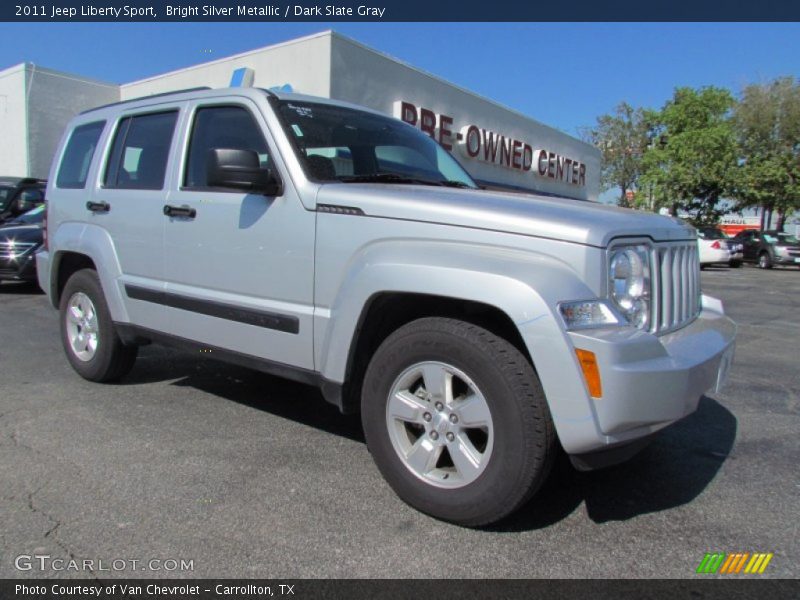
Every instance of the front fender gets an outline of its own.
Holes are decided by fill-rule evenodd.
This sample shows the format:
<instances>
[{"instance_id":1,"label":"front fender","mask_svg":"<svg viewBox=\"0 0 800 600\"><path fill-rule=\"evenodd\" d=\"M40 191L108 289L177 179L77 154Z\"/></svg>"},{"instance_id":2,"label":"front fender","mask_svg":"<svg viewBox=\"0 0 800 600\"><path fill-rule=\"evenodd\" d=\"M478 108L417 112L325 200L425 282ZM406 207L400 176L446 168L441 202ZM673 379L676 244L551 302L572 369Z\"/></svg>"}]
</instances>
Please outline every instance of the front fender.
<instances>
[{"instance_id":1,"label":"front fender","mask_svg":"<svg viewBox=\"0 0 800 600\"><path fill-rule=\"evenodd\" d=\"M443 242L413 242L399 240L380 242L369 246L349 263L345 276L329 309L319 306L315 318L315 364L326 379L340 383L345 381L349 348L355 343L356 327L371 298L387 292L428 294L483 303L503 311L518 328L541 380L559 435L568 436L573 423L580 423L579 428L594 427L594 419L572 345L554 308L561 300L591 298L595 295L568 265L550 256L519 250Z\"/></svg>"},{"instance_id":2,"label":"front fender","mask_svg":"<svg viewBox=\"0 0 800 600\"><path fill-rule=\"evenodd\" d=\"M59 225L50 238L49 243L52 265L50 271L50 296L56 305L58 277L61 260L68 253L82 254L92 260L97 270L111 317L115 322L129 322L129 318L120 289L115 283L121 275L121 269L115 248L110 236L106 230L95 225L75 222L66 222Z\"/></svg>"}]
</instances>

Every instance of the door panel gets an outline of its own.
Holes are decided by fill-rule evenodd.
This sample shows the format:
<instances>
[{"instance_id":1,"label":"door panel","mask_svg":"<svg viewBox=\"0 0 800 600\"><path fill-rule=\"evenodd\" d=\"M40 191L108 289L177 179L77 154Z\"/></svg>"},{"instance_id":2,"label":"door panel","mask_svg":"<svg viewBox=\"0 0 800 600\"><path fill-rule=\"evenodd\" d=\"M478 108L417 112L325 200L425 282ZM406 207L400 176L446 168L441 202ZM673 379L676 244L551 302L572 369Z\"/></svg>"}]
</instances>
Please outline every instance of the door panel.
<instances>
[{"instance_id":1,"label":"door panel","mask_svg":"<svg viewBox=\"0 0 800 600\"><path fill-rule=\"evenodd\" d=\"M164 229L167 329L169 333L213 346L308 369L313 368L311 343L312 339L313 260L315 213L305 210L291 185L285 185L282 197L271 197L238 191L208 188L205 179L205 164L209 148L255 149L265 165L274 160L274 148L269 151L266 126L256 107L249 104L197 107L183 135L185 143L185 167L175 172L182 186L170 195L169 206L187 208L187 216L164 216Z\"/></svg>"},{"instance_id":2,"label":"door panel","mask_svg":"<svg viewBox=\"0 0 800 600\"><path fill-rule=\"evenodd\" d=\"M177 106L156 112L124 116L117 124L104 171L100 174L101 184L96 190L91 204L86 207L88 220L106 229L113 241L122 274L119 283L132 323L157 330L163 327L165 316L163 306L141 299L141 294L129 293L131 289L149 291L162 290L164 285L163 241L164 223L162 208L168 197L169 183L166 176L179 115Z\"/></svg>"}]
</instances>

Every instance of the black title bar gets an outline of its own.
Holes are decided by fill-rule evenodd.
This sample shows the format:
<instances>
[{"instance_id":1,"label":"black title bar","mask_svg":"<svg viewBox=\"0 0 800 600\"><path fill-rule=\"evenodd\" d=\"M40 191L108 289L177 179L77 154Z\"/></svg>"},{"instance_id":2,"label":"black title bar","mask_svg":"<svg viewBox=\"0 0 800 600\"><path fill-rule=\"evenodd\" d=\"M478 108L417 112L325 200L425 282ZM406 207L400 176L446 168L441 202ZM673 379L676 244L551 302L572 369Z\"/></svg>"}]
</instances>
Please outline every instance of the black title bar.
<instances>
[{"instance_id":1,"label":"black title bar","mask_svg":"<svg viewBox=\"0 0 800 600\"><path fill-rule=\"evenodd\" d=\"M788 0L760 0L756 2L745 0L696 0L689 2L674 0L573 0L566 2L543 0L522 2L515 0L372 0L318 2L303 0L290 2L263 0L212 0L157 2L150 0L64 0L41 2L18 0L0 5L0 21L20 22L165 22L201 21L240 22L334 22L338 21L409 22L550 22L559 21L584 22L707 21L800 21L800 2Z\"/></svg>"},{"instance_id":2,"label":"black title bar","mask_svg":"<svg viewBox=\"0 0 800 600\"><path fill-rule=\"evenodd\" d=\"M0 580L0 597L4 600L81 600L85 599L122 600L228 600L307 600L341 598L355 600L436 598L443 600L470 598L492 599L559 600L578 599L607 600L672 600L681 599L712 600L733 600L763 598L774 600L793 600L800 595L800 580L773 580L740 576L725 578L701 575L689 580L412 580L285 580L182 579L160 580L132 579L55 579Z\"/></svg>"}]
</instances>

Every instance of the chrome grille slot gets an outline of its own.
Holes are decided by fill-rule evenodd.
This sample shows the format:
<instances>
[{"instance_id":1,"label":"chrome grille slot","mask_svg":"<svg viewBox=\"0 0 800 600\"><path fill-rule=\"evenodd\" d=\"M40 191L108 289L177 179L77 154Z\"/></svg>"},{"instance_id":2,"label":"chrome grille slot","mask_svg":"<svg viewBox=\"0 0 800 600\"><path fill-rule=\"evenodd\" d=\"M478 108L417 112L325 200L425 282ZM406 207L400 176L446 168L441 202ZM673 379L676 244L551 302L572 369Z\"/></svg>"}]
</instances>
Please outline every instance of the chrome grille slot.
<instances>
[{"instance_id":1,"label":"chrome grille slot","mask_svg":"<svg viewBox=\"0 0 800 600\"><path fill-rule=\"evenodd\" d=\"M663 333L680 328L695 318L699 313L700 306L699 301L699 263L697 246L695 242L659 243L654 253L657 263L655 270L657 274L655 283L654 328L655 333Z\"/></svg>"},{"instance_id":2,"label":"chrome grille slot","mask_svg":"<svg viewBox=\"0 0 800 600\"><path fill-rule=\"evenodd\" d=\"M0 244L0 259L5 260L9 260L18 258L22 256L32 249L37 244L31 243L16 243L4 242Z\"/></svg>"}]
</instances>

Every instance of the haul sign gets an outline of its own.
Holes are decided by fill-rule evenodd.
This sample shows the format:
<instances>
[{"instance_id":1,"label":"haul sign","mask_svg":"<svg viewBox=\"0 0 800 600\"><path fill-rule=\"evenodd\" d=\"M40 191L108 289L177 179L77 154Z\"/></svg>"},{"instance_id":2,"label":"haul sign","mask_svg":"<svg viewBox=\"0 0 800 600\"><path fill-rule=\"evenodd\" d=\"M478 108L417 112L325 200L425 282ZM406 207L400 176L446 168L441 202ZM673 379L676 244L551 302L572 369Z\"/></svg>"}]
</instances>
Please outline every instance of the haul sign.
<instances>
[{"instance_id":1,"label":"haul sign","mask_svg":"<svg viewBox=\"0 0 800 600\"><path fill-rule=\"evenodd\" d=\"M581 187L586 186L586 164L572 157L565 156L544 148L537 148L526 140L522 140L472 124L463 125L459 130L454 125L454 118L444 114L438 114L426 108L417 106L407 101L395 101L394 106L394 116L409 124L415 126L435 140L447 150L452 151L454 147L467 159L480 161L511 169L515 169Z\"/></svg>"}]
</instances>

